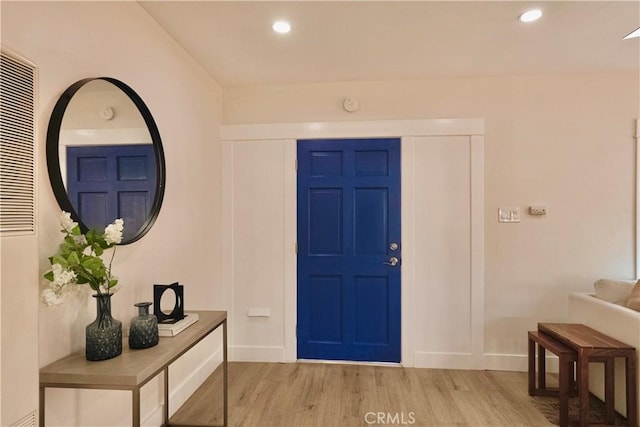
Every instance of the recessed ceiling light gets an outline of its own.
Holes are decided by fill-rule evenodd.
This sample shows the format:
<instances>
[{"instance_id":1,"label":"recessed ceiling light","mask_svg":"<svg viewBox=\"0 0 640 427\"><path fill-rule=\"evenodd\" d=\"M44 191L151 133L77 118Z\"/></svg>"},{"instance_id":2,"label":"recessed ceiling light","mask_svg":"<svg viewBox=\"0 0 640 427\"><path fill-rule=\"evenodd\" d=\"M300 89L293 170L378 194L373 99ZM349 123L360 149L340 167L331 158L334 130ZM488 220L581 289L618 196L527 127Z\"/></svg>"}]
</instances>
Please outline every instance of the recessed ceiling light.
<instances>
[{"instance_id":1,"label":"recessed ceiling light","mask_svg":"<svg viewBox=\"0 0 640 427\"><path fill-rule=\"evenodd\" d=\"M282 34L284 34L289 33L291 29L291 25L288 22L284 21L277 21L273 23L272 29L276 32Z\"/></svg>"},{"instance_id":2,"label":"recessed ceiling light","mask_svg":"<svg viewBox=\"0 0 640 427\"><path fill-rule=\"evenodd\" d=\"M538 20L542 15L542 11L539 9L533 9L528 11L527 11L522 14L519 17L519 21L527 23L532 22Z\"/></svg>"},{"instance_id":3,"label":"recessed ceiling light","mask_svg":"<svg viewBox=\"0 0 640 427\"><path fill-rule=\"evenodd\" d=\"M624 37L623 39L628 39L640 37L640 28L637 29Z\"/></svg>"}]
</instances>

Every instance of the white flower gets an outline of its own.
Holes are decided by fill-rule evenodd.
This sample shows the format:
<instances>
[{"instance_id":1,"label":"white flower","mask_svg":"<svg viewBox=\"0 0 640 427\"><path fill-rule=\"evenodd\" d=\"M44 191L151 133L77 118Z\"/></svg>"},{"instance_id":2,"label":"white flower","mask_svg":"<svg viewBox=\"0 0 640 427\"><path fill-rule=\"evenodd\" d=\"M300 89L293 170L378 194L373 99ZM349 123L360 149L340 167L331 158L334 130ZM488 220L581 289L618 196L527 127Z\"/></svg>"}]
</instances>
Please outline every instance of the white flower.
<instances>
[{"instance_id":1,"label":"white flower","mask_svg":"<svg viewBox=\"0 0 640 427\"><path fill-rule=\"evenodd\" d=\"M54 276L53 284L59 287L61 287L71 283L74 283L77 276L75 272L71 270L65 269L59 264L55 263L57 264L52 265L53 276Z\"/></svg>"},{"instance_id":2,"label":"white flower","mask_svg":"<svg viewBox=\"0 0 640 427\"><path fill-rule=\"evenodd\" d=\"M72 233L72 230L79 224L71 219L71 214L67 212L63 211L62 210L60 217L60 223L64 230L68 233Z\"/></svg>"},{"instance_id":3,"label":"white flower","mask_svg":"<svg viewBox=\"0 0 640 427\"><path fill-rule=\"evenodd\" d=\"M73 236L74 242L78 245L83 246L87 244L88 243L85 235L83 234L79 234L81 235L75 235Z\"/></svg>"},{"instance_id":4,"label":"white flower","mask_svg":"<svg viewBox=\"0 0 640 427\"><path fill-rule=\"evenodd\" d=\"M54 307L61 304L64 300L62 293L57 291L50 287L46 287L42 292L41 297L43 304L50 308Z\"/></svg>"},{"instance_id":5,"label":"white flower","mask_svg":"<svg viewBox=\"0 0 640 427\"><path fill-rule=\"evenodd\" d=\"M108 225L105 229L105 241L108 243L106 244L119 243L122 241L122 236L124 225L123 227L124 222L123 219L116 219L113 224Z\"/></svg>"}]
</instances>

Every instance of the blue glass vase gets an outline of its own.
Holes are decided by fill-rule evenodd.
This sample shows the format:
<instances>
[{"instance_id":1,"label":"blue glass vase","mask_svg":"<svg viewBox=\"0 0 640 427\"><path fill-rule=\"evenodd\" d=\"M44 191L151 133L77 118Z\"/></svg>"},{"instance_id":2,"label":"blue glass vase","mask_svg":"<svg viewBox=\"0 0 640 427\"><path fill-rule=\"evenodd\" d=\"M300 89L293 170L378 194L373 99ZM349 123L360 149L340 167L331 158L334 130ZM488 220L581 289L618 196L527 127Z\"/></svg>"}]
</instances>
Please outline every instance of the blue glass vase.
<instances>
[{"instance_id":1,"label":"blue glass vase","mask_svg":"<svg viewBox=\"0 0 640 427\"><path fill-rule=\"evenodd\" d=\"M122 323L118 320L114 319L111 314L111 298L112 294L97 294L92 296L96 299L97 307L97 315L95 320L86 327L86 359L90 361L97 361L110 359L119 355L122 353Z\"/></svg>"},{"instance_id":2,"label":"blue glass vase","mask_svg":"<svg viewBox=\"0 0 640 427\"><path fill-rule=\"evenodd\" d=\"M158 344L159 340L157 316L149 313L149 306L153 303L149 302L142 302L134 304L134 306L138 307L138 315L132 319L129 334L129 347L133 349L142 349L152 347Z\"/></svg>"}]
</instances>

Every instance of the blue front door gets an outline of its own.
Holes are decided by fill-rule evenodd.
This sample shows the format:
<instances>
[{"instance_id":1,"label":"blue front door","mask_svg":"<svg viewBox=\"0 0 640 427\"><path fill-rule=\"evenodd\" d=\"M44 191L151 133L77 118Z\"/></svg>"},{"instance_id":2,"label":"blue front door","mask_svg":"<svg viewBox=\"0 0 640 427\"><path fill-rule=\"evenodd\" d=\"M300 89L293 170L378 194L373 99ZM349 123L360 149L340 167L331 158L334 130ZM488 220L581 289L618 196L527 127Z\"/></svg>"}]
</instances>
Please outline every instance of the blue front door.
<instances>
[{"instance_id":1,"label":"blue front door","mask_svg":"<svg viewBox=\"0 0 640 427\"><path fill-rule=\"evenodd\" d=\"M117 218L122 218L124 222L123 238L127 240L136 235L139 229L145 225L148 218L156 188L156 174L154 149L152 144L135 145L75 146L67 147L67 191L69 199L82 221L88 228L102 230Z\"/></svg>"},{"instance_id":2,"label":"blue front door","mask_svg":"<svg viewBox=\"0 0 640 427\"><path fill-rule=\"evenodd\" d=\"M299 359L319 359L400 362L400 263L401 257L400 232L400 139L300 140L297 147L298 169L297 203L298 207L298 294L297 350Z\"/></svg>"}]
</instances>

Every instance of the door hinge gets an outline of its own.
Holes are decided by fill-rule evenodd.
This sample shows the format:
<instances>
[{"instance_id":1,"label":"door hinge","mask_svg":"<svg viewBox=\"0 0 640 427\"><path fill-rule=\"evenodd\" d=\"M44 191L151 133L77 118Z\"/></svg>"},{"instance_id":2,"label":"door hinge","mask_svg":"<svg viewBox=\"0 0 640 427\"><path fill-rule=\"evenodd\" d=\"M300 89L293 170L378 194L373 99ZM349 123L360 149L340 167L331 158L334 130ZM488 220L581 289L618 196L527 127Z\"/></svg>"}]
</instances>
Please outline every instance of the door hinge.
<instances>
[{"instance_id":1,"label":"door hinge","mask_svg":"<svg viewBox=\"0 0 640 427\"><path fill-rule=\"evenodd\" d=\"M297 339L298 336L298 327L296 324L295 331L295 335Z\"/></svg>"},{"instance_id":2,"label":"door hinge","mask_svg":"<svg viewBox=\"0 0 640 427\"><path fill-rule=\"evenodd\" d=\"M295 159L295 169L297 173L298 170L298 159Z\"/></svg>"},{"instance_id":3,"label":"door hinge","mask_svg":"<svg viewBox=\"0 0 640 427\"><path fill-rule=\"evenodd\" d=\"M296 242L295 245L295 253L298 254L298 242Z\"/></svg>"}]
</instances>

